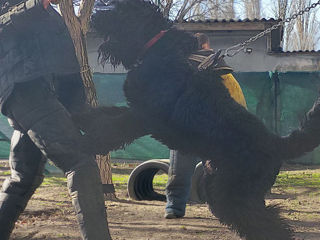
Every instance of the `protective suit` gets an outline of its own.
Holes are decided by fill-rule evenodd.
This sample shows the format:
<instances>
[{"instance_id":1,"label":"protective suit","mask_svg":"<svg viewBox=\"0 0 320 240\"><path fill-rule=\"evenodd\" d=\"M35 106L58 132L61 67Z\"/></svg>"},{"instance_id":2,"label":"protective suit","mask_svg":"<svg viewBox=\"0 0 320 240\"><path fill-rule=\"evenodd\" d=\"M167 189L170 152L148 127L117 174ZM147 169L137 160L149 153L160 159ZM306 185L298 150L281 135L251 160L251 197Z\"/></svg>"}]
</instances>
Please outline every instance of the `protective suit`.
<instances>
[{"instance_id":1,"label":"protective suit","mask_svg":"<svg viewBox=\"0 0 320 240\"><path fill-rule=\"evenodd\" d=\"M50 5L45 9L42 1L35 0L21 1L1 1L0 36L0 102L1 112L7 117L14 130L11 142L11 147L9 160L11 171L11 176L7 178L3 184L0 194L0 240L8 240L16 221L36 189L42 183L44 164L48 158L52 161L66 174L69 190L80 227L82 238L90 240L102 240L111 239L108 229L101 182L97 165L94 157L83 152L79 140L82 135L71 119L71 113L85 107L85 95L73 44L67 29L61 17Z\"/></svg>"}]
</instances>

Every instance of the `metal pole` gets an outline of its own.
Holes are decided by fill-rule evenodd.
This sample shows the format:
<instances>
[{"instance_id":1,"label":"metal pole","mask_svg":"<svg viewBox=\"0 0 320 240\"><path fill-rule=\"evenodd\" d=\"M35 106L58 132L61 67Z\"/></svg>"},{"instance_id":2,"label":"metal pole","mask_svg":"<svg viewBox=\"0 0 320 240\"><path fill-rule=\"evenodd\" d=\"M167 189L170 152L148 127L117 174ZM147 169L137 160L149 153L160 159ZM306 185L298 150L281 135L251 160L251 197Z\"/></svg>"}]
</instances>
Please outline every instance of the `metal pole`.
<instances>
[{"instance_id":1,"label":"metal pole","mask_svg":"<svg viewBox=\"0 0 320 240\"><path fill-rule=\"evenodd\" d=\"M279 112L279 102L280 88L280 84L279 75L277 71L275 71L272 76L274 83L274 116L275 126L274 124L275 129L275 133L279 133L279 125L280 121Z\"/></svg>"}]
</instances>

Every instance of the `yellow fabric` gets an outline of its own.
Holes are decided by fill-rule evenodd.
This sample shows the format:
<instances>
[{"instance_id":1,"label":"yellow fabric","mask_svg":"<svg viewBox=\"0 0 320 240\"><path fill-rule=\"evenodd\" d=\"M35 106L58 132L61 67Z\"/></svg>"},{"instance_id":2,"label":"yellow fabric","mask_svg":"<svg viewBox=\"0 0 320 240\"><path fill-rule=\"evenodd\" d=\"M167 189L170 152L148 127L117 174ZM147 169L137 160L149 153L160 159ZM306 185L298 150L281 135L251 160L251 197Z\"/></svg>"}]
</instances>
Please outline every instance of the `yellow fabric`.
<instances>
[{"instance_id":1,"label":"yellow fabric","mask_svg":"<svg viewBox=\"0 0 320 240\"><path fill-rule=\"evenodd\" d=\"M244 107L247 108L246 101L241 88L239 84L232 74L226 74L221 76L223 80L223 83L228 90L230 94L233 99Z\"/></svg>"}]
</instances>

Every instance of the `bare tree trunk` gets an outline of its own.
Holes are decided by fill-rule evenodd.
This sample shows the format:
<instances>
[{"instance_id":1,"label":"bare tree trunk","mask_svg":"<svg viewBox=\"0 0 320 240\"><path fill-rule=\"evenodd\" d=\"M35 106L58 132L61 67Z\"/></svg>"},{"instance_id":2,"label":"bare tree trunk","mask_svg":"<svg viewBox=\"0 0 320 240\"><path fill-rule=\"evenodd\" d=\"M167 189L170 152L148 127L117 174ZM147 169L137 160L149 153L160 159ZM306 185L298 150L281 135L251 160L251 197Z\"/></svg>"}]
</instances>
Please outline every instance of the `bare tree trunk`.
<instances>
[{"instance_id":1,"label":"bare tree trunk","mask_svg":"<svg viewBox=\"0 0 320 240\"><path fill-rule=\"evenodd\" d=\"M290 38L287 43L287 49L291 51L296 50L315 50L317 42L319 41L320 24L317 18L317 14L319 14L319 9L317 8L310 11L311 12L307 12L297 18L293 23L291 27L292 30ZM291 2L292 6L291 10L290 15L299 11L300 10L304 9L312 4L312 0L292 0Z\"/></svg>"},{"instance_id":2,"label":"bare tree trunk","mask_svg":"<svg viewBox=\"0 0 320 240\"><path fill-rule=\"evenodd\" d=\"M283 20L287 18L290 14L292 6L292 2L294 1L284 0L272 0L273 7L272 10L273 14L276 19L281 19ZM291 37L292 39L292 33L294 26L294 22L289 22L284 25L283 32L283 37L282 41L281 46L285 52L288 48L288 44Z\"/></svg>"},{"instance_id":3,"label":"bare tree trunk","mask_svg":"<svg viewBox=\"0 0 320 240\"><path fill-rule=\"evenodd\" d=\"M112 175L110 159L110 154L106 155L97 155L96 158L97 163L100 170L100 174L102 183L103 183L104 187L105 198L110 200L114 200L116 199L115 190L112 180Z\"/></svg>"},{"instance_id":4,"label":"bare tree trunk","mask_svg":"<svg viewBox=\"0 0 320 240\"><path fill-rule=\"evenodd\" d=\"M319 14L319 8L310 10L312 11L307 12L297 18L296 20L286 23L284 27L284 32L283 41L282 45L284 50L288 51L299 50L314 50L318 41L320 40L320 23L316 16ZM309 0L273 0L274 5L273 10L274 16L277 18L284 19L311 5L313 1Z\"/></svg>"},{"instance_id":5,"label":"bare tree trunk","mask_svg":"<svg viewBox=\"0 0 320 240\"><path fill-rule=\"evenodd\" d=\"M216 19L220 19L220 12L218 7L219 3L219 0L213 0L213 3L212 3L214 6L212 13L213 13L213 18Z\"/></svg>"},{"instance_id":6,"label":"bare tree trunk","mask_svg":"<svg viewBox=\"0 0 320 240\"><path fill-rule=\"evenodd\" d=\"M244 0L245 11L246 13L246 17L250 19L260 19L261 6L260 5L260 0Z\"/></svg>"},{"instance_id":7,"label":"bare tree trunk","mask_svg":"<svg viewBox=\"0 0 320 240\"><path fill-rule=\"evenodd\" d=\"M94 0L83 0L79 12L80 13L79 17L75 15L72 0L63 0L59 5L62 15L68 28L75 47L75 51L79 62L81 67L81 74L82 78L85 88L87 98L87 102L92 106L95 107L98 105L96 92L94 84L92 77L92 73L89 65L87 52L86 39L86 33L87 33L90 16L91 15L94 3ZM96 160L98 165L100 169L101 180L105 190L113 190L111 193L104 191L107 198L116 198L112 182L112 175L110 161L110 156L109 154L105 156L100 155L96 156Z\"/></svg>"},{"instance_id":8,"label":"bare tree trunk","mask_svg":"<svg viewBox=\"0 0 320 240\"><path fill-rule=\"evenodd\" d=\"M164 17L169 18L170 11L172 7L173 1L174 0L167 0L166 3L165 7L164 5L163 13Z\"/></svg>"},{"instance_id":9,"label":"bare tree trunk","mask_svg":"<svg viewBox=\"0 0 320 240\"><path fill-rule=\"evenodd\" d=\"M235 0L231 0L227 3L226 7L225 18L229 19L233 19L235 18L234 3Z\"/></svg>"}]
</instances>

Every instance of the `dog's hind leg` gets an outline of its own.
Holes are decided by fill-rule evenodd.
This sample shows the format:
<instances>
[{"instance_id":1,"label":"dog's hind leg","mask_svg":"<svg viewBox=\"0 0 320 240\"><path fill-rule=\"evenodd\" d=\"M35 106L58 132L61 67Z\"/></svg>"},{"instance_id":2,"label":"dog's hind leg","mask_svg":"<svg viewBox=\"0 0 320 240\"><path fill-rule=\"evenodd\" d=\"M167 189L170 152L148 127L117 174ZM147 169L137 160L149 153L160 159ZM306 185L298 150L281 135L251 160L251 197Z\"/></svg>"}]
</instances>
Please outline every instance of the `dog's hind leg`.
<instances>
[{"instance_id":1,"label":"dog's hind leg","mask_svg":"<svg viewBox=\"0 0 320 240\"><path fill-rule=\"evenodd\" d=\"M261 174L262 176L251 175L247 172L241 174L241 169L235 164L230 163L227 168L219 169L212 168L205 172L205 176L207 201L212 212L219 219L221 223L226 225L239 234L243 239L250 240L292 240L292 233L289 227L280 217L278 211L275 207L266 207L264 200L264 190L259 190L264 188L262 185L267 175ZM207 162L206 167L209 167Z\"/></svg>"}]
</instances>

